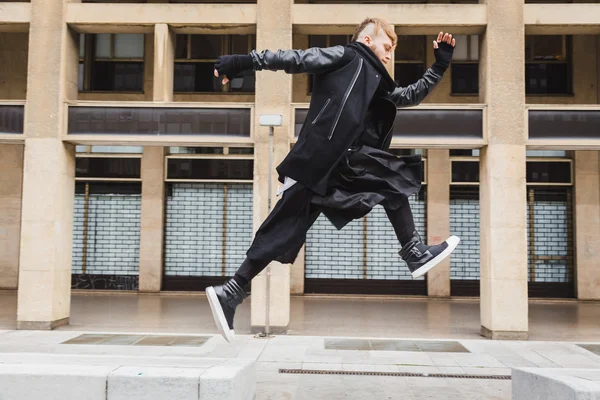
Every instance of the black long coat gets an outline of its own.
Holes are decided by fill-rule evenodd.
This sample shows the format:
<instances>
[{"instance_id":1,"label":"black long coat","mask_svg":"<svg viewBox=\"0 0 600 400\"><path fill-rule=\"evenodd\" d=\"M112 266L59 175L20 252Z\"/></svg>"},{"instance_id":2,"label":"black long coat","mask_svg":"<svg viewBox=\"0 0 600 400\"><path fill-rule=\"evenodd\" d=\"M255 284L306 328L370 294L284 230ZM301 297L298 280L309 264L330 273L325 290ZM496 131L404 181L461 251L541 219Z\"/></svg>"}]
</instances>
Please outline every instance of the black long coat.
<instances>
[{"instance_id":1,"label":"black long coat","mask_svg":"<svg viewBox=\"0 0 600 400\"><path fill-rule=\"evenodd\" d=\"M443 72L431 67L418 82L405 88L397 87L381 62L368 47L361 43L355 42L347 46L301 50L251 52L255 70L283 70L289 73L314 73L314 86L309 109L297 142L288 155L277 168L281 183L288 176L320 195L325 195L329 178L347 150L364 131L366 112L370 109L369 118L376 120L377 133L381 140L378 147L385 150L389 148L397 107L419 104L441 79Z\"/></svg>"}]
</instances>

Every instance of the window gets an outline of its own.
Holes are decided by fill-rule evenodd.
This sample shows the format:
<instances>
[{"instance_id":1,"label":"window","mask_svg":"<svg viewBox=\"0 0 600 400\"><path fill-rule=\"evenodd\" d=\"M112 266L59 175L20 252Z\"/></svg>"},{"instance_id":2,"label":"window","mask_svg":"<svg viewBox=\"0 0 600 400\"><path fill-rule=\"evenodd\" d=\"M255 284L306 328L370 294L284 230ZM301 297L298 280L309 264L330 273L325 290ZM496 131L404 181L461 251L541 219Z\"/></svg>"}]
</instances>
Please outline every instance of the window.
<instances>
[{"instance_id":1,"label":"window","mask_svg":"<svg viewBox=\"0 0 600 400\"><path fill-rule=\"evenodd\" d=\"M398 45L395 50L394 71L395 81L399 86L404 87L414 83L420 79L425 72L426 44L426 36L421 36L398 35Z\"/></svg>"},{"instance_id":2,"label":"window","mask_svg":"<svg viewBox=\"0 0 600 400\"><path fill-rule=\"evenodd\" d=\"M144 34L103 34L85 35L81 34L80 39L79 70L78 86L80 91L104 91L127 92L143 92L144 74Z\"/></svg>"},{"instance_id":3,"label":"window","mask_svg":"<svg viewBox=\"0 0 600 400\"><path fill-rule=\"evenodd\" d=\"M256 35L189 35L185 34L176 36L176 44L174 78L174 92L240 92L253 93L255 89L255 71L244 72L242 76L235 79L225 85L221 85L222 78L215 78L213 74L215 61L220 56L226 54L248 54L256 47Z\"/></svg>"},{"instance_id":4,"label":"window","mask_svg":"<svg viewBox=\"0 0 600 400\"><path fill-rule=\"evenodd\" d=\"M570 36L553 35L535 36L525 36L525 59L526 65L525 78L526 94L531 95L543 95L572 94L571 67L569 58Z\"/></svg>"},{"instance_id":5,"label":"window","mask_svg":"<svg viewBox=\"0 0 600 400\"><path fill-rule=\"evenodd\" d=\"M479 90L479 81L478 83L479 67L478 59L479 57L479 39L478 35L456 35L456 47L451 65L451 90L452 94L477 95Z\"/></svg>"}]
</instances>

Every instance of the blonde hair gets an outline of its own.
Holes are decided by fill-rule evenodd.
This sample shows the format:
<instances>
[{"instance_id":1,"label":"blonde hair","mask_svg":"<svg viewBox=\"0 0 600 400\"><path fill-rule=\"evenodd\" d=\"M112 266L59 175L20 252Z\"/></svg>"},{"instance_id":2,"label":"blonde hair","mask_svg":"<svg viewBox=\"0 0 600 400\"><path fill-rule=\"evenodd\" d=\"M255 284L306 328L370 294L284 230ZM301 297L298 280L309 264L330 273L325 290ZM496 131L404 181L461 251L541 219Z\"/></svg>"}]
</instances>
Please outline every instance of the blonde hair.
<instances>
[{"instance_id":1,"label":"blonde hair","mask_svg":"<svg viewBox=\"0 0 600 400\"><path fill-rule=\"evenodd\" d=\"M394 30L385 20L378 18L369 18L367 17L357 26L350 42L354 42L358 40L365 29L370 25L374 25L374 33L375 35L379 34L380 30L383 30L387 36L391 39L394 48L397 44L398 37Z\"/></svg>"}]
</instances>

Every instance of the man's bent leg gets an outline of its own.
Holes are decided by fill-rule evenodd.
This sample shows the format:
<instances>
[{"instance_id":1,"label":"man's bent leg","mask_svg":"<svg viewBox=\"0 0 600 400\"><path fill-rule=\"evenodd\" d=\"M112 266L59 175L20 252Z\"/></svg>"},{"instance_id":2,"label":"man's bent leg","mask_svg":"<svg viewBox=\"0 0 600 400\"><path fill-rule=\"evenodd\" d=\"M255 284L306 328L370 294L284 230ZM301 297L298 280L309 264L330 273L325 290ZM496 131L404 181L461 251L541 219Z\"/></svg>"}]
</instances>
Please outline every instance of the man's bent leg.
<instances>
[{"instance_id":1,"label":"man's bent leg","mask_svg":"<svg viewBox=\"0 0 600 400\"><path fill-rule=\"evenodd\" d=\"M450 236L444 243L429 246L424 243L416 230L412 212L407 198L405 204L395 210L385 208L388 217L395 231L402 248L399 252L400 257L405 261L414 279L418 278L426 273L451 254L461 240L457 236Z\"/></svg>"},{"instance_id":2,"label":"man's bent leg","mask_svg":"<svg viewBox=\"0 0 600 400\"><path fill-rule=\"evenodd\" d=\"M245 259L233 278L229 280L223 285L207 288L206 292L216 324L226 340L230 341L234 338L233 321L236 307L247 297L245 286L273 260L289 263L293 262L305 240L307 232L321 212L311 205L312 192L298 184L285 191L283 198L279 201L257 232Z\"/></svg>"}]
</instances>

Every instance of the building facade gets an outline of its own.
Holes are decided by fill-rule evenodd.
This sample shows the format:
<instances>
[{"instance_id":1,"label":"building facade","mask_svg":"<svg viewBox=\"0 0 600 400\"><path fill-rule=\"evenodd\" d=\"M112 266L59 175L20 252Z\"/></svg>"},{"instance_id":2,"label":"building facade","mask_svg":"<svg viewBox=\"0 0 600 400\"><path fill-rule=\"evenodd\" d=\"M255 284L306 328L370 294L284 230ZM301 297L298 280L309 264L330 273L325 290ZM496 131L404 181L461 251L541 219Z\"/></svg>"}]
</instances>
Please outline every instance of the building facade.
<instances>
[{"instance_id":1,"label":"building facade","mask_svg":"<svg viewBox=\"0 0 600 400\"><path fill-rule=\"evenodd\" d=\"M408 1L269 0L214 3L202 1L109 1L31 0L0 3L0 289L18 289L18 328L49 329L68 323L71 290L199 291L232 275L243 260L254 232L268 213L270 187L275 202L276 174L270 172L294 145L310 101L312 77L273 72L248 73L223 87L212 75L213 63L220 54L347 44L355 26L366 16L380 16L392 23L400 38L389 72L401 87L416 81L434 61L432 42L439 31L452 32L458 41L453 63L434 92L420 106L398 110L391 151L398 155L423 154L423 189L410 199L419 233L429 242L440 242L452 232L463 239L453 256L422 279L412 280L396 252L400 249L382 208L338 231L322 216L310 230L306 243L294 265L272 265L269 297L264 273L252 281L251 316L253 329L262 330L267 308L272 329L284 331L289 323L290 293L480 296L482 335L495 339L528 337L528 298L540 297L600 300L600 6L598 2L515 1ZM274 128L272 151L269 128L258 124L262 114L281 114L284 124Z\"/></svg>"}]
</instances>

